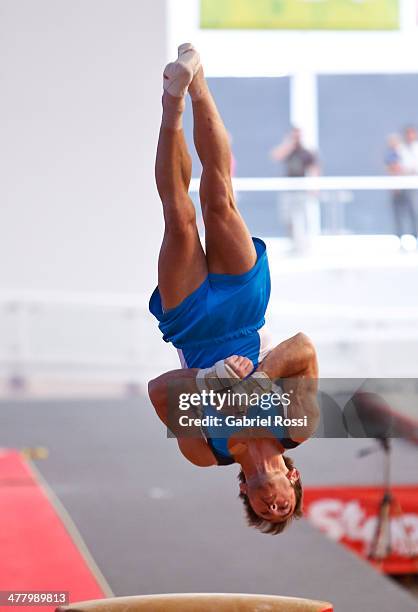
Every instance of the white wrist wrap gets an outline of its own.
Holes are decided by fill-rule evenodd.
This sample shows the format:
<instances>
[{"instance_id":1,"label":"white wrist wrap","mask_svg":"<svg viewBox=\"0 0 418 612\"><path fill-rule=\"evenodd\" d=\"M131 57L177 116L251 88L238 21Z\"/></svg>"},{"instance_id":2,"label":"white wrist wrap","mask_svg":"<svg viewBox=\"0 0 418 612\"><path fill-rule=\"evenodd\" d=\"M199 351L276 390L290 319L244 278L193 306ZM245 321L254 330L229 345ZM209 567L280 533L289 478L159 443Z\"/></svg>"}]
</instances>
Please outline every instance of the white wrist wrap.
<instances>
[{"instance_id":1,"label":"white wrist wrap","mask_svg":"<svg viewBox=\"0 0 418 612\"><path fill-rule=\"evenodd\" d=\"M212 367L199 370L196 376L196 384L200 392L213 390L216 391L233 386L240 381L240 378L224 360L220 360L213 365Z\"/></svg>"},{"instance_id":2,"label":"white wrist wrap","mask_svg":"<svg viewBox=\"0 0 418 612\"><path fill-rule=\"evenodd\" d=\"M266 374L262 372L254 372L252 375L238 383L234 388L234 392L239 393L246 394L247 396L256 395L260 395L271 392L272 388L272 382Z\"/></svg>"}]
</instances>

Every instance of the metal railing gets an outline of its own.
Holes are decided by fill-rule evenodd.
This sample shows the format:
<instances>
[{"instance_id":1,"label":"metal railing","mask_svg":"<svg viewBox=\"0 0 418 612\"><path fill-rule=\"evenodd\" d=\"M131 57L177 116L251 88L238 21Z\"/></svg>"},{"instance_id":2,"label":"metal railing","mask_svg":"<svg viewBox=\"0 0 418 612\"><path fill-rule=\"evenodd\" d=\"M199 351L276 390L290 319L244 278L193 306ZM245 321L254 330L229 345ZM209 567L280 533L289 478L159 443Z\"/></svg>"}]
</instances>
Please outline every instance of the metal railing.
<instances>
[{"instance_id":1,"label":"metal railing","mask_svg":"<svg viewBox=\"0 0 418 612\"><path fill-rule=\"evenodd\" d=\"M58 292L10 292L0 292L0 377L22 380L33 374L59 376L71 374L82 380L90 380L97 375L101 378L127 383L141 380L144 368L154 368L155 351L151 350L156 337L147 306L147 296Z\"/></svg>"},{"instance_id":2,"label":"metal railing","mask_svg":"<svg viewBox=\"0 0 418 612\"><path fill-rule=\"evenodd\" d=\"M330 191L336 191L347 190L351 191L362 190L414 190L418 189L418 176L327 176L291 178L283 177L253 177L233 178L233 183L234 189L238 192L273 191L319 191L323 190ZM191 180L190 189L191 192L198 192L200 180L196 178Z\"/></svg>"}]
</instances>

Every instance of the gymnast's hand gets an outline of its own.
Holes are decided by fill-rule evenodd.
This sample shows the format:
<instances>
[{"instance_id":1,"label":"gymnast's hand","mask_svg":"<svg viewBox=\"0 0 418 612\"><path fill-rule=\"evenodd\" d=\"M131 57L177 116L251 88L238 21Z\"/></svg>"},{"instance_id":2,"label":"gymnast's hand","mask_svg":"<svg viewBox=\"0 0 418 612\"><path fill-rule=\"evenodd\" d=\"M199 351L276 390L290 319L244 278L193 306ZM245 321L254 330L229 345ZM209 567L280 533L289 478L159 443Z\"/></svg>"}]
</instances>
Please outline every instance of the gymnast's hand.
<instances>
[{"instance_id":1,"label":"gymnast's hand","mask_svg":"<svg viewBox=\"0 0 418 612\"><path fill-rule=\"evenodd\" d=\"M250 375L254 367L252 362L249 358L241 356L234 355L225 359L225 364L227 364L240 379L243 379Z\"/></svg>"}]
</instances>

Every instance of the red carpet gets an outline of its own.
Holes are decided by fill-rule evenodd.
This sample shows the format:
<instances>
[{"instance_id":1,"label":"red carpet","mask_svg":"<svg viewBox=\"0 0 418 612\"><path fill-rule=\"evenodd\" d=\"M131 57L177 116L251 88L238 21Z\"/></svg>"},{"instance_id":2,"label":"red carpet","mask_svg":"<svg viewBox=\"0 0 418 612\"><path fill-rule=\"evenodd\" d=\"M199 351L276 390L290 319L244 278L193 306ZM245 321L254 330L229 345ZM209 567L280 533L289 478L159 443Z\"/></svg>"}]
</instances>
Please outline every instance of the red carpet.
<instances>
[{"instance_id":1,"label":"red carpet","mask_svg":"<svg viewBox=\"0 0 418 612\"><path fill-rule=\"evenodd\" d=\"M18 451L0 450L0 591L70 591L70 602L104 597L104 593L89 564L79 548L80 542L75 541L68 531L53 502L31 466ZM49 611L57 606L0 607L5 610Z\"/></svg>"}]
</instances>

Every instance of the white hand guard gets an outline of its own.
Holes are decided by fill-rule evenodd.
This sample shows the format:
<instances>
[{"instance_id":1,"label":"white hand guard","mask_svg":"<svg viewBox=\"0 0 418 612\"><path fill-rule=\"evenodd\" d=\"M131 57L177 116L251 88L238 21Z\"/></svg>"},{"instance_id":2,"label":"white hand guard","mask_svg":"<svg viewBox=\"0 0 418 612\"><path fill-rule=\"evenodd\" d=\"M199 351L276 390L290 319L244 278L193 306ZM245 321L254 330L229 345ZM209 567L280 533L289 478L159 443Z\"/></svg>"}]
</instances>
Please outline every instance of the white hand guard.
<instances>
[{"instance_id":1,"label":"white hand guard","mask_svg":"<svg viewBox=\"0 0 418 612\"><path fill-rule=\"evenodd\" d=\"M200 392L213 390L214 391L219 391L225 388L231 387L237 384L241 379L225 361L226 360L220 360L211 367L209 368L199 370L196 376L196 384Z\"/></svg>"}]
</instances>

